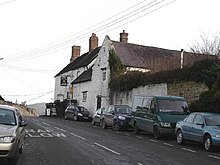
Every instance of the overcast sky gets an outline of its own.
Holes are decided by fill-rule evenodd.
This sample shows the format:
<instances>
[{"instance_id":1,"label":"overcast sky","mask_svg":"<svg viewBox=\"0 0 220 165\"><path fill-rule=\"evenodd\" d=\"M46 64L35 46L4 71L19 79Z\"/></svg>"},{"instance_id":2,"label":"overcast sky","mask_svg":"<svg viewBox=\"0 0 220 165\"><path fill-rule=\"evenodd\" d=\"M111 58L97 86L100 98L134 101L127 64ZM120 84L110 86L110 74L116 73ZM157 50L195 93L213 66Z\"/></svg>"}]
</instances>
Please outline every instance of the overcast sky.
<instances>
[{"instance_id":1,"label":"overcast sky","mask_svg":"<svg viewBox=\"0 0 220 165\"><path fill-rule=\"evenodd\" d=\"M109 1L105 0L8 0L0 0L0 58L4 58L0 63L0 94L6 100L14 102L17 100L20 103L25 101L29 104L43 102L53 102L53 94L55 81L54 76L69 63L71 55L71 45L77 45L81 46L81 54L86 53L89 48L88 41L92 33L96 33L99 38L99 45L101 45L106 34L113 40L118 41L120 32L124 30L129 33L128 42L142 45L158 47L177 50L183 49L188 50L190 46L197 40L201 34L212 35L220 32L220 22L219 20L220 12L219 8L220 4L220 0L119 0L113 0Z\"/></svg>"}]
</instances>

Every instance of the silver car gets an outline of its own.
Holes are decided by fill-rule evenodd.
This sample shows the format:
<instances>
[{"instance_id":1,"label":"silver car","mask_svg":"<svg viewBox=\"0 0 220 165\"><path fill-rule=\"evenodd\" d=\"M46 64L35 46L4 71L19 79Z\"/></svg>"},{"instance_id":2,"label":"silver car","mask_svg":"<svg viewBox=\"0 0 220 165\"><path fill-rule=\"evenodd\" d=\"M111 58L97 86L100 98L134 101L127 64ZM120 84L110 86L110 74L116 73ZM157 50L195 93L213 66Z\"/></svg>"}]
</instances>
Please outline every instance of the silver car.
<instances>
[{"instance_id":1,"label":"silver car","mask_svg":"<svg viewBox=\"0 0 220 165\"><path fill-rule=\"evenodd\" d=\"M20 153L22 153L23 143L24 145L25 133L24 127L28 124L22 120L22 117L16 108L11 106L4 105L0 105L0 158L7 159L9 165L16 165L19 154Z\"/></svg>"}]
</instances>

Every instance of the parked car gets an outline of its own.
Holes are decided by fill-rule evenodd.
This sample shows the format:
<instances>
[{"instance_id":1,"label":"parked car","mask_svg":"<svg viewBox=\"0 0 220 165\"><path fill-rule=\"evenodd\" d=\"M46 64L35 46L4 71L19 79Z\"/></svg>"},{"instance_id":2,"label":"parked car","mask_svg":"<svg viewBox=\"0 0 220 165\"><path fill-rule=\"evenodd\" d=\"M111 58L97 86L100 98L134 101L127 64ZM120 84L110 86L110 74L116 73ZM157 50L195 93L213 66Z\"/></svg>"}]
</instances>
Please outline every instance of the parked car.
<instances>
[{"instance_id":1,"label":"parked car","mask_svg":"<svg viewBox=\"0 0 220 165\"><path fill-rule=\"evenodd\" d=\"M184 144L186 140L191 140L197 142L203 143L205 148L205 150L210 151L216 146L220 146L220 114L203 112L202 113L198 112L193 112L195 113L192 113L182 121L179 121L176 125L176 130L175 128L177 143L180 144Z\"/></svg>"},{"instance_id":2,"label":"parked car","mask_svg":"<svg viewBox=\"0 0 220 165\"><path fill-rule=\"evenodd\" d=\"M141 131L145 131L151 133L153 133L155 139L159 139L164 135L175 136L175 128L177 121L182 120L189 114L189 111L187 103L185 99L186 98L175 96L134 96L133 100L132 111L131 120L131 124L134 130L134 133L137 134Z\"/></svg>"},{"instance_id":3,"label":"parked car","mask_svg":"<svg viewBox=\"0 0 220 165\"><path fill-rule=\"evenodd\" d=\"M23 143L24 145L25 133L24 127L28 124L22 120L22 117L16 108L11 106L4 105L0 105L0 153L0 158L7 159L9 165L16 165L18 157L19 157L19 153L22 153Z\"/></svg>"},{"instance_id":4,"label":"parked car","mask_svg":"<svg viewBox=\"0 0 220 165\"><path fill-rule=\"evenodd\" d=\"M67 119L71 119L75 121L79 120L83 121L81 120L86 120L91 121L92 117L91 117L90 113L85 107L81 106L79 106L71 105L67 107L64 113L64 117L67 121Z\"/></svg>"},{"instance_id":5,"label":"parked car","mask_svg":"<svg viewBox=\"0 0 220 165\"><path fill-rule=\"evenodd\" d=\"M100 108L95 112L95 114L93 116L92 121L92 125L96 125L96 124L100 125L100 120L103 113L105 109L104 107Z\"/></svg>"},{"instance_id":6,"label":"parked car","mask_svg":"<svg viewBox=\"0 0 220 165\"><path fill-rule=\"evenodd\" d=\"M126 129L132 126L130 125L131 117L131 107L130 107L126 105L110 105L104 112L101 117L100 125L101 125L103 129L104 129L109 126L111 126L113 130L117 131L121 129Z\"/></svg>"}]
</instances>

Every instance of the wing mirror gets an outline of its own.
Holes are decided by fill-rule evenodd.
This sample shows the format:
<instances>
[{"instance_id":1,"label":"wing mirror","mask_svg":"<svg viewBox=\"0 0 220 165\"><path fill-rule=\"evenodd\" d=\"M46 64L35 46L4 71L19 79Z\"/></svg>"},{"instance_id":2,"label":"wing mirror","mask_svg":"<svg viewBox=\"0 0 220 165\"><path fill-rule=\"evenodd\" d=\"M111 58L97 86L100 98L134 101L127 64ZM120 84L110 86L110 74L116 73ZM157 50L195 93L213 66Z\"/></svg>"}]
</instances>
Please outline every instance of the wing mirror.
<instances>
[{"instance_id":1,"label":"wing mirror","mask_svg":"<svg viewBox=\"0 0 220 165\"><path fill-rule=\"evenodd\" d=\"M27 126L27 122L23 121L22 120L19 124L20 128L21 127Z\"/></svg>"}]
</instances>

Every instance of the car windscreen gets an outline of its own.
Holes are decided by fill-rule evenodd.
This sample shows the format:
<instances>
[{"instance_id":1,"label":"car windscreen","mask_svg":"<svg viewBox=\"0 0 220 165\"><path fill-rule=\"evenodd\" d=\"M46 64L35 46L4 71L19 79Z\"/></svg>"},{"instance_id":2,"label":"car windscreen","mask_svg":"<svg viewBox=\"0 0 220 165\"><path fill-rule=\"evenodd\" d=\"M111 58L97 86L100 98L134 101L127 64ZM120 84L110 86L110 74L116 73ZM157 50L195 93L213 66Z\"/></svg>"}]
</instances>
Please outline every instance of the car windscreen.
<instances>
[{"instance_id":1,"label":"car windscreen","mask_svg":"<svg viewBox=\"0 0 220 165\"><path fill-rule=\"evenodd\" d=\"M81 112L85 112L83 111L87 112L88 110L84 107L80 107L79 105L78 110Z\"/></svg>"},{"instance_id":2,"label":"car windscreen","mask_svg":"<svg viewBox=\"0 0 220 165\"><path fill-rule=\"evenodd\" d=\"M14 112L10 110L2 109L0 109L0 124L9 125L16 125L16 121Z\"/></svg>"},{"instance_id":3,"label":"car windscreen","mask_svg":"<svg viewBox=\"0 0 220 165\"><path fill-rule=\"evenodd\" d=\"M157 100L158 104L159 111L162 112L186 112L188 111L188 107L186 101L182 100Z\"/></svg>"},{"instance_id":4,"label":"car windscreen","mask_svg":"<svg viewBox=\"0 0 220 165\"><path fill-rule=\"evenodd\" d=\"M131 112L131 108L129 107L115 107L115 113L118 114L130 114Z\"/></svg>"},{"instance_id":5,"label":"car windscreen","mask_svg":"<svg viewBox=\"0 0 220 165\"><path fill-rule=\"evenodd\" d=\"M217 115L209 115L205 116L205 119L206 125L211 126L220 126L220 115L216 114Z\"/></svg>"}]
</instances>

